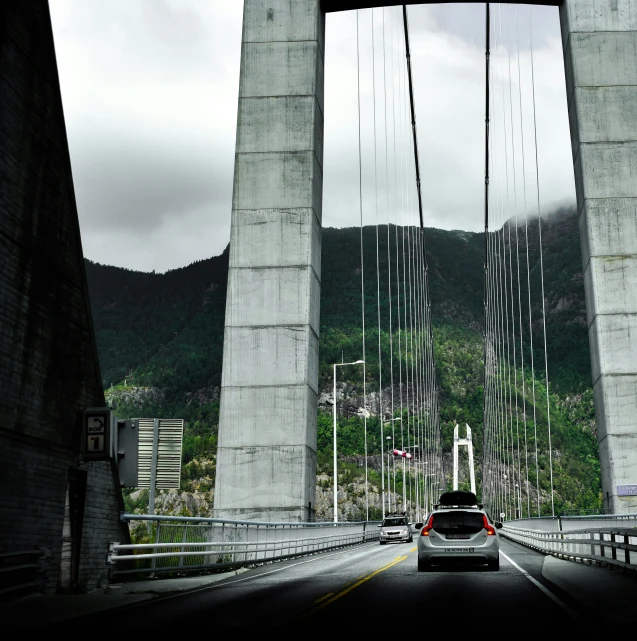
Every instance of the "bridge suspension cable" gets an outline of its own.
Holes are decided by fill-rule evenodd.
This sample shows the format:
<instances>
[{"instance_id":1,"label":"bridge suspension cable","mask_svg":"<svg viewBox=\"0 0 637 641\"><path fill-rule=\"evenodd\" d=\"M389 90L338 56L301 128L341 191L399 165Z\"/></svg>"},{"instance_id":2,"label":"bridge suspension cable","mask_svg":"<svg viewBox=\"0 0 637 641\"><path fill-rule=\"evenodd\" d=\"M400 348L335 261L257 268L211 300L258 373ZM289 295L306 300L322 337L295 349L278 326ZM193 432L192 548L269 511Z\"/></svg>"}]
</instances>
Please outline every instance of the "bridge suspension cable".
<instances>
[{"instance_id":1,"label":"bridge suspension cable","mask_svg":"<svg viewBox=\"0 0 637 641\"><path fill-rule=\"evenodd\" d=\"M533 164L535 176L537 228L537 268L531 269L532 224L527 206L527 166L525 146L525 111L522 90L519 16L516 8L517 54L517 97L519 105L519 132L514 131L513 76L511 65L511 21L499 4L496 16L487 2L485 56L486 60L485 177L485 280L484 351L483 500L494 514L512 518L524 516L522 494L526 494L526 516L547 514L542 504L550 503L550 514L555 515L551 421L551 403L548 374L548 360L542 231L532 20L532 12L529 8L529 59L531 94L528 109L532 111L533 141ZM524 252L520 253L518 206L518 155L521 161L524 220ZM538 407L541 402L535 390L543 385L536 380L536 357L543 361L545 408ZM532 301L541 295L542 335L536 339L536 325L533 318L539 305ZM490 63L492 42L499 64L498 70ZM532 271L539 275L538 293L532 285ZM495 221L495 231L489 232L489 212ZM531 461L535 469L535 478L531 481L529 472ZM525 304L522 303L522 290L526 288ZM542 354L534 342L541 342ZM530 506L534 494L535 511ZM532 422L527 416L532 409ZM527 273L521 278L522 268Z\"/></svg>"},{"instance_id":2,"label":"bridge suspension cable","mask_svg":"<svg viewBox=\"0 0 637 641\"><path fill-rule=\"evenodd\" d=\"M381 514L399 509L421 519L438 497L433 493L444 483L431 311L417 141L407 13L404 7L402 17L390 8L356 11L358 151L358 187L360 266L360 292L363 374L362 384L365 473L365 518L375 518L377 504L370 487L374 456L379 454ZM391 452L394 448L410 455L397 464ZM372 104L368 106L362 101L367 86L370 90ZM371 40L371 56L362 53ZM366 137L367 123L372 131ZM369 322L372 313L377 321Z\"/></svg>"},{"instance_id":3,"label":"bridge suspension cable","mask_svg":"<svg viewBox=\"0 0 637 641\"><path fill-rule=\"evenodd\" d=\"M366 521L370 521L369 502L369 481L368 458L367 411L366 404L367 392L366 394L367 365L365 337L365 307L364 276L364 249L363 226L363 199L362 176L362 152L361 129L361 103L360 80L360 45L359 22L359 13L357 10L356 22L357 66L357 102L358 124L359 203L360 223L360 248L361 282L361 308L362 342L363 377L363 417L365 473L365 495ZM334 497L335 502L338 497Z\"/></svg>"}]
</instances>

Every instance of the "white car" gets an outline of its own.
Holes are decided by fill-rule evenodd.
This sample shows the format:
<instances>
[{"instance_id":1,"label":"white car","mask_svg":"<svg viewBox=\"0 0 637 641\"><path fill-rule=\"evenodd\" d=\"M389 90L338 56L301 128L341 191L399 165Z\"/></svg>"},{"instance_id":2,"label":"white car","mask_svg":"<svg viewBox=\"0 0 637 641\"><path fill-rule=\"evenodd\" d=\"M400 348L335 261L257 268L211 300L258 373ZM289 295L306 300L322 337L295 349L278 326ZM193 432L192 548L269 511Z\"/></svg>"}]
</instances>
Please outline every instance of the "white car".
<instances>
[{"instance_id":1,"label":"white car","mask_svg":"<svg viewBox=\"0 0 637 641\"><path fill-rule=\"evenodd\" d=\"M474 493L456 491L443 494L422 529L418 542L418 571L429 571L434 565L467 564L487 565L490 570L499 570L499 536L497 529L502 528L502 523L492 521L482 505L477 503Z\"/></svg>"},{"instance_id":2,"label":"white car","mask_svg":"<svg viewBox=\"0 0 637 641\"><path fill-rule=\"evenodd\" d=\"M413 542L413 534L411 526L406 516L402 514L387 515L380 526L380 546L390 542Z\"/></svg>"}]
</instances>

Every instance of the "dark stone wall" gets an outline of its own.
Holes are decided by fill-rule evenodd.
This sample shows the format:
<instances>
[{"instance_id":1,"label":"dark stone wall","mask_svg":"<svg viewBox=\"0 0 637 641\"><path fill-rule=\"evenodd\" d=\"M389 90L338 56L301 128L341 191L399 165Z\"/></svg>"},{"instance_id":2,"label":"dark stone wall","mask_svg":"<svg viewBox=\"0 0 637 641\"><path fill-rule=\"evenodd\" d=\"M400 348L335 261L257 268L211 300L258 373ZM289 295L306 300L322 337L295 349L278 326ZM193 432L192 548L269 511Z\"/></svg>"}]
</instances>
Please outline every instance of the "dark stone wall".
<instances>
[{"instance_id":1,"label":"dark stone wall","mask_svg":"<svg viewBox=\"0 0 637 641\"><path fill-rule=\"evenodd\" d=\"M0 3L0 511L3 516L0 531L0 553L40 547L50 548L53 560L49 567L47 590L56 590L62 543L66 491L70 468L88 470L80 571L83 589L92 589L103 571L109 541L127 539L127 530L118 521L122 495L110 461L85 464L80 460L80 418L83 408L105 405L91 316L49 10L47 0L5 0Z\"/></svg>"}]
</instances>

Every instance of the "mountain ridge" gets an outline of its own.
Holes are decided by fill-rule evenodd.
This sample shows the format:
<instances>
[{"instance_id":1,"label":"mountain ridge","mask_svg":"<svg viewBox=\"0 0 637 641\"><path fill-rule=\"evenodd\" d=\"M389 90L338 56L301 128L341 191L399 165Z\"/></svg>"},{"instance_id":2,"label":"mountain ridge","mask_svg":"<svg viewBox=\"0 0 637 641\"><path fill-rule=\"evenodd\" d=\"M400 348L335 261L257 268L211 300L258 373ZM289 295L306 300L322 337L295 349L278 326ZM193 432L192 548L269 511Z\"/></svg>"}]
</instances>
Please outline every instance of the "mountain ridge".
<instances>
[{"instance_id":1,"label":"mountain ridge","mask_svg":"<svg viewBox=\"0 0 637 641\"><path fill-rule=\"evenodd\" d=\"M123 415L179 416L185 418L184 469L203 454L209 462L207 488L212 491L218 420L229 247L221 254L163 274L143 273L86 261L89 289L104 385L109 399ZM534 335L534 375L525 367L524 376L537 384L538 395L544 392L543 310L546 314L549 391L556 433L554 440L562 447L563 475L558 474L562 509L594 509L600 491L590 376L590 366L577 217L573 208L564 207L545 219L528 222L528 274L526 259L527 230L508 222L489 236L491 252L515 251L516 231L520 257L521 285L511 277L509 285L513 309L517 299L530 302L532 319L520 319L525 358L530 357L529 330ZM481 456L483 350L484 234L479 232L448 231L426 228L425 237L441 407L441 429L447 457L454 423L468 422L474 431L478 462ZM362 358L361 228L322 229L322 271L319 385L323 401L319 408L318 439L318 474L331 474L331 420L329 404L332 382L332 363ZM388 263L387 246L408 245L416 229L384 225L362 228L365 278L365 312L367 345L377 345L379 337L377 301L380 297L380 340L389 348L388 264L393 273L392 307L404 322L406 293L410 263L392 254ZM360 407L375 413L374 399L363 399L359 372L339 375L339 430L345 440L341 462L348 469L346 459L361 455ZM378 392L377 375L382 370L384 380L389 380L389 364L368 348L368 395ZM368 454L378 457L381 445L376 433L378 422L368 420ZM591 478L567 483L567 467L571 476L580 461L588 461L586 470L576 471ZM542 469L534 497L546 493L547 476ZM152 394L125 395L131 388L162 391ZM378 252L380 284L376 279L377 238L384 252ZM545 285L544 311L540 291L542 277ZM545 420L543 411L538 400L538 420ZM397 387L394 394L402 399L403 390ZM392 332L398 331L394 314ZM540 257L540 222L543 252ZM540 436L537 447L546 447Z\"/></svg>"}]
</instances>

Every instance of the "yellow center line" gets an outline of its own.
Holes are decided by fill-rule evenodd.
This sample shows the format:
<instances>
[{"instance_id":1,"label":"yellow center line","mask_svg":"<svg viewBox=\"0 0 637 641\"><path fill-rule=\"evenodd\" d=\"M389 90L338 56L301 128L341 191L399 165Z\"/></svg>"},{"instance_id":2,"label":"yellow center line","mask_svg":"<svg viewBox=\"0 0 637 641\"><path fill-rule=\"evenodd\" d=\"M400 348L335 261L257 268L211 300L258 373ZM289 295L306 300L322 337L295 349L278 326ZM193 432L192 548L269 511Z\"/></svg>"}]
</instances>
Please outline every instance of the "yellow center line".
<instances>
[{"instance_id":1,"label":"yellow center line","mask_svg":"<svg viewBox=\"0 0 637 641\"><path fill-rule=\"evenodd\" d=\"M349 586L366 576L366 573L359 576L344 584L342 587L345 588Z\"/></svg>"},{"instance_id":2,"label":"yellow center line","mask_svg":"<svg viewBox=\"0 0 637 641\"><path fill-rule=\"evenodd\" d=\"M317 604L335 594L332 592L330 592L316 600L315 603Z\"/></svg>"},{"instance_id":3,"label":"yellow center line","mask_svg":"<svg viewBox=\"0 0 637 641\"><path fill-rule=\"evenodd\" d=\"M410 549L410 552L413 552L417 550L417 547L414 547Z\"/></svg>"},{"instance_id":4,"label":"yellow center line","mask_svg":"<svg viewBox=\"0 0 637 641\"><path fill-rule=\"evenodd\" d=\"M328 605L340 598L381 572L386 570L403 561L409 557L405 556L400 556L384 566L367 575L365 575L359 581L327 599L321 599L322 602L307 613L304 617L309 617ZM326 595L327 597L331 595Z\"/></svg>"}]
</instances>

